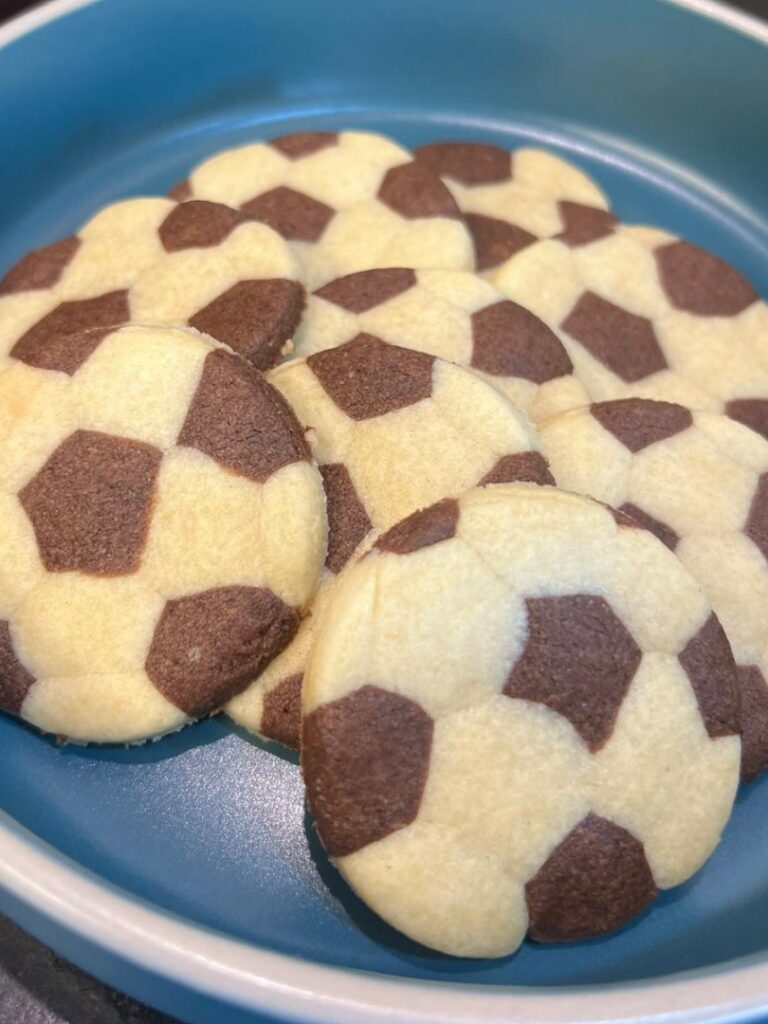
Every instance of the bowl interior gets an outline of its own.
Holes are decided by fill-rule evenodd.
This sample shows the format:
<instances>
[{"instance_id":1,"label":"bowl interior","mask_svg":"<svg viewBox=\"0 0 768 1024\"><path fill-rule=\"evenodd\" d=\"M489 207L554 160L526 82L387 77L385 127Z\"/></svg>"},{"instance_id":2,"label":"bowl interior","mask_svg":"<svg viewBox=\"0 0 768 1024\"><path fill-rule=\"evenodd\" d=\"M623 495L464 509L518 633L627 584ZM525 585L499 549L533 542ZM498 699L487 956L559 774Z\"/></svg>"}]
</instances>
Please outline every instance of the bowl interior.
<instances>
[{"instance_id":1,"label":"bowl interior","mask_svg":"<svg viewBox=\"0 0 768 1024\"><path fill-rule=\"evenodd\" d=\"M387 132L407 145L440 138L477 138L509 146L546 144L579 161L606 189L620 218L666 226L730 259L768 295L768 199L764 186L768 152L764 123L768 47L662 0L625 0L618 19L613 0L515 0L379 0L365 5L348 0L312 5L296 0L226 0L214 6L202 0L103 0L56 21L0 50L0 95L15 99L0 106L0 273L28 248L69 233L97 207L126 195L165 191L197 161L218 148L289 130L358 126ZM160 907L250 943L318 962L416 978L533 986L616 983L704 967L763 951L768 941L768 778L743 790L726 836L712 860L694 880L661 898L654 909L617 936L586 943L544 948L526 944L514 958L489 962L457 961L431 953L398 936L356 900L327 863L307 823L297 760L234 730L224 719L205 722L156 743L131 750L60 748L11 719L0 717L0 807L65 855Z\"/></svg>"}]
</instances>

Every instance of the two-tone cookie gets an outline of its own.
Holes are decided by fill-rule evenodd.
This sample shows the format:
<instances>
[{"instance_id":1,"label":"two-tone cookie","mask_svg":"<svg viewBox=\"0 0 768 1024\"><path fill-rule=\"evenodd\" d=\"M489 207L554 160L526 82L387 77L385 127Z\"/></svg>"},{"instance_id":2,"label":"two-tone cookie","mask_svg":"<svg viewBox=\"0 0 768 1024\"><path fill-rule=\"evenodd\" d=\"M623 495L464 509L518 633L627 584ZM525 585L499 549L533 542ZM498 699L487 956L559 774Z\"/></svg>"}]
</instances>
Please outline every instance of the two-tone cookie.
<instances>
[{"instance_id":1,"label":"two-tone cookie","mask_svg":"<svg viewBox=\"0 0 768 1024\"><path fill-rule=\"evenodd\" d=\"M493 284L508 297L530 308L559 334L592 401L637 397L670 401L729 415L768 436L768 368L758 360L758 339L768 330L768 312L751 285L734 268L704 250L651 228L619 228L602 238L576 247L554 239L537 243L514 255L492 275Z\"/></svg>"},{"instance_id":2,"label":"two-tone cookie","mask_svg":"<svg viewBox=\"0 0 768 1024\"><path fill-rule=\"evenodd\" d=\"M0 570L0 707L51 733L82 742L136 742L163 734L217 709L263 669L296 633L325 556L326 528L324 494L301 428L284 399L245 360L189 331L133 326L49 337L37 350L31 345L0 374L0 532L3 554Z\"/></svg>"},{"instance_id":3,"label":"two-tone cookie","mask_svg":"<svg viewBox=\"0 0 768 1024\"><path fill-rule=\"evenodd\" d=\"M743 740L743 772L751 779L768 765L768 587L768 443L759 434L721 415L692 411L675 404L636 399L628 399L598 404L557 417L540 426L541 441L560 486L596 497L633 517L672 549L703 587L727 633L736 659L741 696Z\"/></svg>"},{"instance_id":4,"label":"two-tone cookie","mask_svg":"<svg viewBox=\"0 0 768 1024\"><path fill-rule=\"evenodd\" d=\"M424 353L390 345L372 336L360 335L346 344L281 366L270 374L270 382L283 393L304 426L325 485L329 520L329 540L326 570L308 618L297 637L254 684L229 703L226 710L237 721L253 731L291 746L298 746L301 680L319 612L330 598L340 572L356 553L370 545L375 535L417 509L481 483L521 480L548 483L553 482L527 419L495 389L469 371Z\"/></svg>"},{"instance_id":5,"label":"two-tone cookie","mask_svg":"<svg viewBox=\"0 0 768 1024\"><path fill-rule=\"evenodd\" d=\"M556 237L568 245L580 245L609 233L616 222L605 195L584 171L553 153L535 148L523 148L510 152L490 144L454 141L425 144L415 151L416 158L441 176L457 202L473 237L477 271L488 273L538 240Z\"/></svg>"},{"instance_id":6,"label":"two-tone cookie","mask_svg":"<svg viewBox=\"0 0 768 1024\"><path fill-rule=\"evenodd\" d=\"M491 958L512 952L527 934L541 941L564 941L604 934L629 922L663 890L686 881L712 853L730 813L738 782L740 749L734 664L728 642L700 587L675 557L649 532L592 500L550 488L519 485L477 489L414 514L380 537L372 552L348 568L321 620L305 677L302 759L310 807L324 848L357 894L391 925L421 943L454 955Z\"/></svg>"},{"instance_id":7,"label":"two-tone cookie","mask_svg":"<svg viewBox=\"0 0 768 1024\"><path fill-rule=\"evenodd\" d=\"M276 364L290 343L304 306L304 290L298 279L298 266L287 244L272 230L219 203L194 201L178 204L162 197L126 200L101 210L76 235L29 253L0 280L0 357L40 345L45 337L133 322L193 328L227 344L263 370Z\"/></svg>"},{"instance_id":8,"label":"two-tone cookie","mask_svg":"<svg viewBox=\"0 0 768 1024\"><path fill-rule=\"evenodd\" d=\"M622 225L620 231L643 246L654 256L668 300L679 315L673 329L681 336L688 330L692 346L703 343L705 349L712 349L717 359L717 346L725 350L730 345L745 346L759 365L752 383L737 379L725 394L723 412L731 418L746 425L768 439L768 396L763 389L768 368L768 306L745 277L723 260L706 250L693 246L668 232L642 225Z\"/></svg>"},{"instance_id":9,"label":"two-tone cookie","mask_svg":"<svg viewBox=\"0 0 768 1024\"><path fill-rule=\"evenodd\" d=\"M472 270L474 258L471 238L456 203L439 177L423 162L415 163L408 151L391 140L371 132L300 132L226 151L203 162L171 193L177 197L195 197L224 203L273 228L291 243L303 266L306 282L313 287L345 274L375 267L406 266Z\"/></svg>"},{"instance_id":10,"label":"two-tone cookie","mask_svg":"<svg viewBox=\"0 0 768 1024\"><path fill-rule=\"evenodd\" d=\"M306 312L294 339L296 355L306 356L341 345L362 334L441 357L467 367L484 377L527 413L533 421L588 403L585 390L573 373L573 365L559 338L543 321L515 302L507 299L482 278L465 272L393 268L365 271L339 278L314 291L308 298Z\"/></svg>"}]
</instances>

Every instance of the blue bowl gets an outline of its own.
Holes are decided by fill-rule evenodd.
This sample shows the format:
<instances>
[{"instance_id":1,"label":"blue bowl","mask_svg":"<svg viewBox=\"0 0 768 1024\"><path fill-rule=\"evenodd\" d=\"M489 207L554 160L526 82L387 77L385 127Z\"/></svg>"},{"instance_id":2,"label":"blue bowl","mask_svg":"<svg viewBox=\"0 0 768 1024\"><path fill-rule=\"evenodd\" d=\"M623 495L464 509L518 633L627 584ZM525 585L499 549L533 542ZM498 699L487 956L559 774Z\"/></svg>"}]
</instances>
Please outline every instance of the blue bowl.
<instances>
[{"instance_id":1,"label":"blue bowl","mask_svg":"<svg viewBox=\"0 0 768 1024\"><path fill-rule=\"evenodd\" d=\"M287 131L355 126L385 131L408 146L441 138L482 139L508 147L543 143L580 162L607 190L621 219L660 224L721 254L768 294L768 29L708 0L367 0L57 0L0 29L0 274L27 249L70 232L99 206L130 194L163 192L212 150ZM298 764L215 719L148 746L132 750L59 748L6 717L0 722L0 907L84 968L195 1024L280 1019L332 1022L387 1020L436 1022L658 1020L673 1010L678 1022L755 1019L768 1005L768 778L744 789L722 845L704 871L618 935L596 941L555 947L527 945L512 959L461 962L428 952L397 935L358 903L328 865L306 824Z\"/></svg>"}]
</instances>

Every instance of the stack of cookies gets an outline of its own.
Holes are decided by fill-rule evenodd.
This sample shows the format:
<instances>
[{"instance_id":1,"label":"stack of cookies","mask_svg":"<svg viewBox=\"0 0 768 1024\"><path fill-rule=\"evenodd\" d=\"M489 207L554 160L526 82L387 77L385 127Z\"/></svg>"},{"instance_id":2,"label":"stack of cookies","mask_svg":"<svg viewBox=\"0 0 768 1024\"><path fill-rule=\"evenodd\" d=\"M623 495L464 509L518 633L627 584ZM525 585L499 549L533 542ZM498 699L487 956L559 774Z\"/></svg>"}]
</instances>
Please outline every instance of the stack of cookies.
<instances>
[{"instance_id":1,"label":"stack of cookies","mask_svg":"<svg viewBox=\"0 0 768 1024\"><path fill-rule=\"evenodd\" d=\"M552 153L463 142L427 144L413 153L377 134L302 132L216 154L163 198L128 199L100 211L74 235L27 254L0 281L0 708L67 742L137 744L221 711L257 735L300 750L309 803L323 846L355 891L391 925L431 948L458 956L495 957L513 952L526 935L544 942L580 939L616 930L697 871L718 844L741 778L754 779L768 764L768 311L747 280L720 259L659 229L620 224L594 181Z\"/></svg>"}]
</instances>

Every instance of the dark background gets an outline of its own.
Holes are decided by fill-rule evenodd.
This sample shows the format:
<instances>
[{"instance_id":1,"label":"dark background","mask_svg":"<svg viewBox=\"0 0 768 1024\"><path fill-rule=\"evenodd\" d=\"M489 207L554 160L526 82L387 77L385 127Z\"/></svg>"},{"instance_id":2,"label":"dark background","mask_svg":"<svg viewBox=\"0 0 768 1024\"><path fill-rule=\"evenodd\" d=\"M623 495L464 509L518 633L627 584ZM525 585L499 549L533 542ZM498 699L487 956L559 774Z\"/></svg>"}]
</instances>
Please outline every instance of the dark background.
<instances>
[{"instance_id":1,"label":"dark background","mask_svg":"<svg viewBox=\"0 0 768 1024\"><path fill-rule=\"evenodd\" d=\"M145 1007L103 985L72 966L26 934L0 915L0 1024L175 1024L169 1018ZM33 5L29 0L0 0L0 22ZM731 5L768 19L768 0L742 0Z\"/></svg>"}]
</instances>

